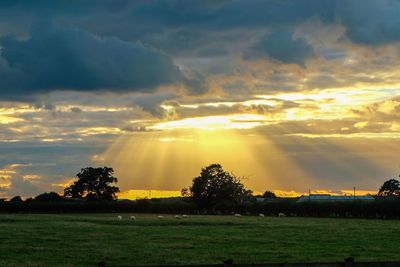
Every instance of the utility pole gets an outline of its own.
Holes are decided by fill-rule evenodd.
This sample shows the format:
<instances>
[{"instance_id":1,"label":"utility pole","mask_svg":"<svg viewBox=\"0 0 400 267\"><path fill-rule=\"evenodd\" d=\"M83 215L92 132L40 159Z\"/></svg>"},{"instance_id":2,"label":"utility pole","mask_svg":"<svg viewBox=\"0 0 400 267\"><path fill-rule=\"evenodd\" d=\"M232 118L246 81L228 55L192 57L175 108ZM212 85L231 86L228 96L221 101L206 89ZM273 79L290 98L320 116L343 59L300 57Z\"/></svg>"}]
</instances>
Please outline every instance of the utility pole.
<instances>
[{"instance_id":1,"label":"utility pole","mask_svg":"<svg viewBox=\"0 0 400 267\"><path fill-rule=\"evenodd\" d=\"M353 192L353 200L357 199L356 198L356 188L354 185Z\"/></svg>"}]
</instances>

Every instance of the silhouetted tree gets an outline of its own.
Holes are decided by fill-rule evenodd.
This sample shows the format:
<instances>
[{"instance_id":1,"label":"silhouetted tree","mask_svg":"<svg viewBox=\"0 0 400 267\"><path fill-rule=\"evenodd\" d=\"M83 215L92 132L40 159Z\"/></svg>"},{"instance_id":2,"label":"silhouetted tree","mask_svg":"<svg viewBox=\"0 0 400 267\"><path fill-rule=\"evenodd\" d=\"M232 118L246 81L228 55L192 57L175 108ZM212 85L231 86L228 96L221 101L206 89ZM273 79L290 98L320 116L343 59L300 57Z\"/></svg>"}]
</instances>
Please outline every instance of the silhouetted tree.
<instances>
[{"instance_id":1,"label":"silhouetted tree","mask_svg":"<svg viewBox=\"0 0 400 267\"><path fill-rule=\"evenodd\" d=\"M77 198L83 198L91 200L114 200L118 197L115 195L119 192L119 188L113 185L119 181L114 175L114 170L108 167L98 168L88 167L80 170L82 171L76 175L78 179L70 186L64 189L64 196L68 197Z\"/></svg>"},{"instance_id":2,"label":"silhouetted tree","mask_svg":"<svg viewBox=\"0 0 400 267\"><path fill-rule=\"evenodd\" d=\"M39 195L34 198L34 201L48 202L52 202L61 201L63 200L62 196L55 192L50 192L48 193L46 192Z\"/></svg>"},{"instance_id":3,"label":"silhouetted tree","mask_svg":"<svg viewBox=\"0 0 400 267\"><path fill-rule=\"evenodd\" d=\"M190 191L190 189L186 187L182 188L181 192L181 196L183 197L187 197L191 196Z\"/></svg>"},{"instance_id":4,"label":"silhouetted tree","mask_svg":"<svg viewBox=\"0 0 400 267\"><path fill-rule=\"evenodd\" d=\"M275 192L274 194L272 191L267 190L267 191L264 192L263 197L267 199L272 199L276 198Z\"/></svg>"},{"instance_id":5,"label":"silhouetted tree","mask_svg":"<svg viewBox=\"0 0 400 267\"><path fill-rule=\"evenodd\" d=\"M245 198L249 197L252 192L246 189L241 180L241 179L224 170L220 164L211 164L201 170L200 176L194 178L191 187L189 188L192 199L202 208L212 208L218 205L230 205L241 204Z\"/></svg>"},{"instance_id":6,"label":"silhouetted tree","mask_svg":"<svg viewBox=\"0 0 400 267\"><path fill-rule=\"evenodd\" d=\"M378 194L378 196L391 196L395 195L396 196L400 196L400 183L398 180L394 179L390 179L390 180L384 182L384 183L380 188Z\"/></svg>"},{"instance_id":7,"label":"silhouetted tree","mask_svg":"<svg viewBox=\"0 0 400 267\"><path fill-rule=\"evenodd\" d=\"M22 198L19 196L15 196L8 201L12 202L23 202Z\"/></svg>"}]
</instances>

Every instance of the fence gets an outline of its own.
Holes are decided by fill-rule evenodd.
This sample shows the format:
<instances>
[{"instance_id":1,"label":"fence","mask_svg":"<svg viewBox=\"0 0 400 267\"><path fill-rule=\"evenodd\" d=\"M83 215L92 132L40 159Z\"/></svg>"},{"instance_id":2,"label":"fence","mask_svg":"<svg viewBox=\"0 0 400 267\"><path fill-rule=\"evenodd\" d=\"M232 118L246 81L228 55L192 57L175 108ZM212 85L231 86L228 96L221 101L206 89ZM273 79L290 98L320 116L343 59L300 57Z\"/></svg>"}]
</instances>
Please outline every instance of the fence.
<instances>
[{"instance_id":1,"label":"fence","mask_svg":"<svg viewBox=\"0 0 400 267\"><path fill-rule=\"evenodd\" d=\"M389 262L391 261L385 262L355 262L353 258L347 258L343 262L329 263L277 263L255 264L234 264L233 260L227 260L220 264L200 265L161 265L164 267L400 267L400 261L396 262ZM104 262L100 262L96 267L104 267L111 266L113 265L108 265ZM140 267L156 267L154 266L145 266L127 265L125 266Z\"/></svg>"}]
</instances>

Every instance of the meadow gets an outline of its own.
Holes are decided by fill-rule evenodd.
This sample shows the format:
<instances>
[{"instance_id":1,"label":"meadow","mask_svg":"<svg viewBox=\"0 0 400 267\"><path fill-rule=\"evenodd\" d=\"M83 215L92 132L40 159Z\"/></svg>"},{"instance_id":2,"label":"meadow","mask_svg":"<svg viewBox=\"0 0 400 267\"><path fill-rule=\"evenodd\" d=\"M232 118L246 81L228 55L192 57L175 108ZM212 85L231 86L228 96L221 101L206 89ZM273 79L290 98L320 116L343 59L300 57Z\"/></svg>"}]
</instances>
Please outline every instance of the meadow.
<instances>
[{"instance_id":1,"label":"meadow","mask_svg":"<svg viewBox=\"0 0 400 267\"><path fill-rule=\"evenodd\" d=\"M0 214L0 266L94 266L101 261L105 261L108 266L119 266L173 264L205 264L220 263L226 259L234 259L235 263L328 262L342 261L345 257L353 257L358 261L375 261L400 260L400 222L395 220L337 219L330 218L268 217L245 216L241 217L227 216L191 216L177 220L173 215L167 215L160 221L155 214L135 214L137 221L129 220L130 214L123 214L123 220L119 221L116 214L63 214L59 215L39 214Z\"/></svg>"}]
</instances>

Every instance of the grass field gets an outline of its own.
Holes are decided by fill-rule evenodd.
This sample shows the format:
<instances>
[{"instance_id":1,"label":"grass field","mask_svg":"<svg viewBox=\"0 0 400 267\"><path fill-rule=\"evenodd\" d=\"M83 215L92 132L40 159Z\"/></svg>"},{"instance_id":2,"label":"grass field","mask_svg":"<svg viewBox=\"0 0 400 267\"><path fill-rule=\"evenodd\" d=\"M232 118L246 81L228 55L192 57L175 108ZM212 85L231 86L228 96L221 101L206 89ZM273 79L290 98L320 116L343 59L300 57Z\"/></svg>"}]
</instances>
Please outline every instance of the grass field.
<instances>
[{"instance_id":1,"label":"grass field","mask_svg":"<svg viewBox=\"0 0 400 267\"><path fill-rule=\"evenodd\" d=\"M193 216L179 220L168 214L163 220L157 220L155 215L136 215L137 221L130 221L125 213L123 221L118 221L115 214L55 215L35 215L29 214L7 215L2 214L0 218L0 266L93 266L98 262L104 260L109 266L135 265L220 263L225 259L232 258L237 263L290 262L313 262L340 261L349 256L361 261L400 260L400 221L388 220L305 218L246 217L237 218L232 216Z\"/></svg>"}]
</instances>

